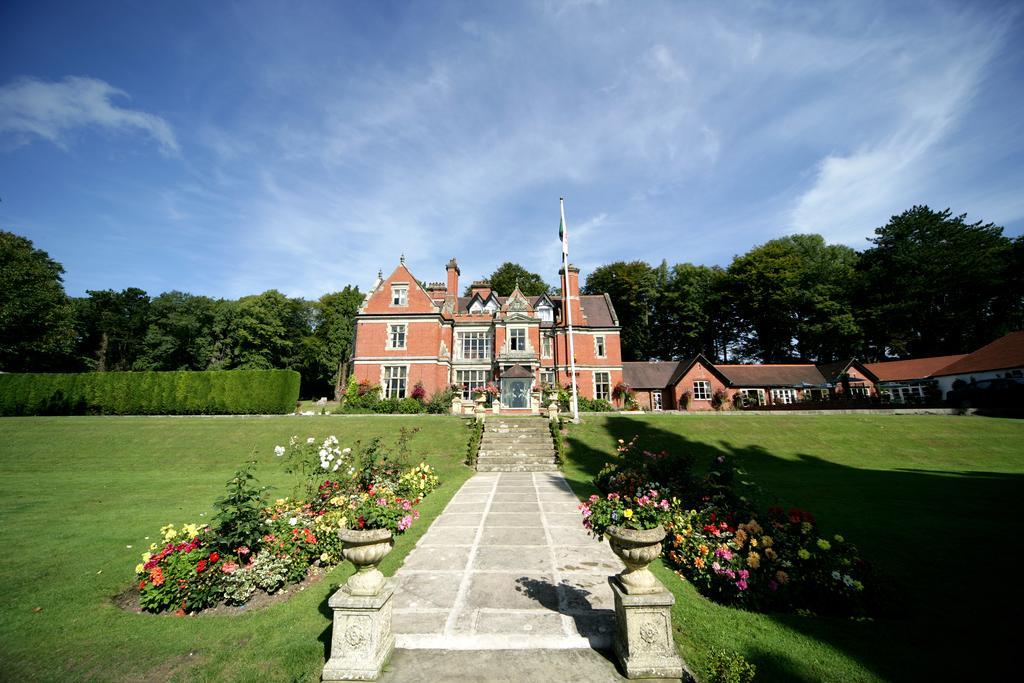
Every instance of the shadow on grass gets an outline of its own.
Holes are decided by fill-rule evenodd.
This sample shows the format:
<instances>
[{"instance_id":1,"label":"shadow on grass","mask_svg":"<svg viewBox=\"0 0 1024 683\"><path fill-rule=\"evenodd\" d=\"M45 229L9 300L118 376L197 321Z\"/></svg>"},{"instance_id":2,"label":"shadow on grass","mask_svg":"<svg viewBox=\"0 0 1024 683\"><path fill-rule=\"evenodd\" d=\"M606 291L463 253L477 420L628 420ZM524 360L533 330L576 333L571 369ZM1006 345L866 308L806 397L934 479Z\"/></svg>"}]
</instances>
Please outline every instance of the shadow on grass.
<instances>
[{"instance_id":1,"label":"shadow on grass","mask_svg":"<svg viewBox=\"0 0 1024 683\"><path fill-rule=\"evenodd\" d=\"M780 628L798 633L850 658L883 680L984 680L1006 660L1015 648L1000 649L1017 629L1007 606L1023 604L1017 580L995 568L1004 552L1017 557L1014 525L1024 478L1018 474L901 469L869 470L850 467L804 452L792 457L776 455L759 446L737 447L725 441L711 443L695 440L647 421L624 417L608 417L604 423L607 447L596 447L569 433L566 476L578 497L596 492L591 480L606 463L613 460L615 440L639 436L638 447L649 451L689 452L696 458L698 472L719 455L735 458L760 505L800 506L816 514L823 534L841 533L857 544L896 599L871 622L774 614L766 616ZM769 650L748 639L742 654L758 666L758 680L801 681L821 680L821 672L790 652ZM676 605L677 628L686 607L681 600ZM695 623L693 627L714 630L714 625ZM978 557L987 549L992 552L989 560Z\"/></svg>"}]
</instances>

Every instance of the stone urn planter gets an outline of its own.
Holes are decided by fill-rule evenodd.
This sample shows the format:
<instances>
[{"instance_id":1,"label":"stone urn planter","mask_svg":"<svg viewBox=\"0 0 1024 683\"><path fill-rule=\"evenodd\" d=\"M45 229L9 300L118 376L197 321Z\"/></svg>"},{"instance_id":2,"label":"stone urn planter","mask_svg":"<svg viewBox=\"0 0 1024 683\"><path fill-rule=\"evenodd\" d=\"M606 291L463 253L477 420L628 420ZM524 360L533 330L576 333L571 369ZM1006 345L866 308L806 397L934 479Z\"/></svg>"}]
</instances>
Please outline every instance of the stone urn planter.
<instances>
[{"instance_id":1,"label":"stone urn planter","mask_svg":"<svg viewBox=\"0 0 1024 683\"><path fill-rule=\"evenodd\" d=\"M648 565L661 555L662 542L668 532L660 525L652 529L636 530L613 526L607 529L610 546L614 553L622 560L626 567L617 577L623 589L627 594L634 595L655 593L665 590L648 568Z\"/></svg>"},{"instance_id":2,"label":"stone urn planter","mask_svg":"<svg viewBox=\"0 0 1024 683\"><path fill-rule=\"evenodd\" d=\"M343 557L357 567L357 572L350 577L345 585L345 591L354 596L373 596L378 594L385 585L385 577L376 567L392 549L394 545L393 533L388 529L366 529L362 530L340 529L337 534L343 543L342 552Z\"/></svg>"}]
</instances>

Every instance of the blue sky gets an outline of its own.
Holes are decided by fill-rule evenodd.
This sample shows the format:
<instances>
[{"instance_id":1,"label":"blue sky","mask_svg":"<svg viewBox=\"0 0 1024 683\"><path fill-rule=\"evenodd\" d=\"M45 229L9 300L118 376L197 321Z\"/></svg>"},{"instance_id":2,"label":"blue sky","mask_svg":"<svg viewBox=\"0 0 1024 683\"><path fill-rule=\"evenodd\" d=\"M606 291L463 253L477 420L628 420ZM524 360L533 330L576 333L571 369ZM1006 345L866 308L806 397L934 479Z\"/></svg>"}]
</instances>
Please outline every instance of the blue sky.
<instances>
[{"instance_id":1,"label":"blue sky","mask_svg":"<svg viewBox=\"0 0 1024 683\"><path fill-rule=\"evenodd\" d=\"M171 289L231 298L273 288L310 299L350 283L366 288L380 268L390 272L401 253L421 280L442 280L447 259L457 256L464 281L484 276L505 260L517 261L554 282L559 264L558 196L565 195L572 259L585 270L618 259L720 264L768 239L796 232L821 232L828 240L864 248L874 228L918 202L998 223L1012 236L1024 231L1024 15L1011 4L927 2L667 3L578 1L568 2L326 2L0 3L0 228L27 236L65 266L67 292L138 286L153 294Z\"/></svg>"}]
</instances>

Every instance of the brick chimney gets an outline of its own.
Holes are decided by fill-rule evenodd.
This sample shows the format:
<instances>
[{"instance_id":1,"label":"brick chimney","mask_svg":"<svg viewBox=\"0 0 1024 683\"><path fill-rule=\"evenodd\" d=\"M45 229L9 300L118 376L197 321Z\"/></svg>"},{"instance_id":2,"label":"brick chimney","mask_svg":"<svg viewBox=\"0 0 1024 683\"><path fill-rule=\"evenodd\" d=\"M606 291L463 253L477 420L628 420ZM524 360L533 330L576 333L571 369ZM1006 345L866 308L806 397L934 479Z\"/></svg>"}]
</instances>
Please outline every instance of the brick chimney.
<instances>
[{"instance_id":1,"label":"brick chimney","mask_svg":"<svg viewBox=\"0 0 1024 683\"><path fill-rule=\"evenodd\" d=\"M492 293L491 283L487 280L479 280L471 283L471 294L479 294L481 299L485 299Z\"/></svg>"},{"instance_id":2,"label":"brick chimney","mask_svg":"<svg viewBox=\"0 0 1024 683\"><path fill-rule=\"evenodd\" d=\"M459 296L459 284L458 280L460 272L456 259L454 257L447 263L447 293L452 296L457 297Z\"/></svg>"},{"instance_id":3,"label":"brick chimney","mask_svg":"<svg viewBox=\"0 0 1024 683\"><path fill-rule=\"evenodd\" d=\"M426 289L432 300L437 301L444 301L446 294L446 285L442 282L432 282L427 285Z\"/></svg>"},{"instance_id":4,"label":"brick chimney","mask_svg":"<svg viewBox=\"0 0 1024 683\"><path fill-rule=\"evenodd\" d=\"M584 324L585 322L581 305L579 286L579 268L569 263L567 282L565 268L560 269L559 273L564 292L568 292L568 297L563 296L562 307L562 317L561 324L567 324L569 307L572 306L572 321L574 325Z\"/></svg>"}]
</instances>

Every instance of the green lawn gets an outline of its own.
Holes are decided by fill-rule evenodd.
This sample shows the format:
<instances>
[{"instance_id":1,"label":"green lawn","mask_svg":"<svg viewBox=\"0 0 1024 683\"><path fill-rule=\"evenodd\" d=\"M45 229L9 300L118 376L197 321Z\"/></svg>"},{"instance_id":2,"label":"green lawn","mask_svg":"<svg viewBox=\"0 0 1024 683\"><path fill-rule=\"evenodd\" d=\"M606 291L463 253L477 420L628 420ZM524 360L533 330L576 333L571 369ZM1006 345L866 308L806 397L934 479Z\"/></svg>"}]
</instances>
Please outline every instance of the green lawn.
<instances>
[{"instance_id":1,"label":"green lawn","mask_svg":"<svg viewBox=\"0 0 1024 683\"><path fill-rule=\"evenodd\" d=\"M420 507L422 518L398 543L381 568L390 575L455 491L473 473L463 463L469 430L456 417L73 417L0 419L0 476L4 494L0 502L0 680L319 680L330 632L329 594L347 577L347 563L287 602L239 616L176 617L126 613L113 605L110 598L130 585L138 558L165 523L209 520L213 502L239 463L254 457L261 482L275 486L274 497L291 495L293 486L273 454L274 444L285 444L290 436L338 436L343 446L378 435L392 441L401 426L421 428L411 442L414 455L434 465L444 483Z\"/></svg>"},{"instance_id":2,"label":"green lawn","mask_svg":"<svg viewBox=\"0 0 1024 683\"><path fill-rule=\"evenodd\" d=\"M758 681L985 680L1013 659L1021 600L1018 505L1024 486L1024 421L949 416L614 416L586 417L585 424L570 426L566 475L581 496L592 492L591 479L613 451L614 441L639 435L642 449L694 452L702 466L719 454L734 456L763 501L770 504L797 505L813 512L826 532L845 534L888 579L895 613L870 622L751 613L710 603L663 566L655 570L677 596L674 618L682 654L699 675L706 672L708 648L719 647L739 651L758 666Z\"/></svg>"}]
</instances>

